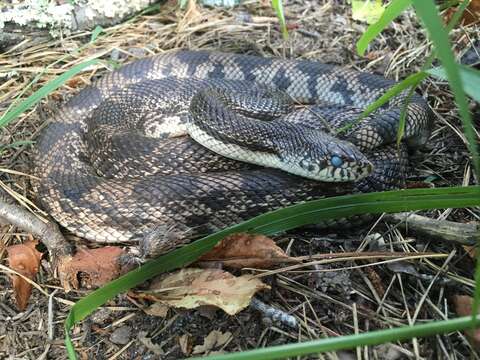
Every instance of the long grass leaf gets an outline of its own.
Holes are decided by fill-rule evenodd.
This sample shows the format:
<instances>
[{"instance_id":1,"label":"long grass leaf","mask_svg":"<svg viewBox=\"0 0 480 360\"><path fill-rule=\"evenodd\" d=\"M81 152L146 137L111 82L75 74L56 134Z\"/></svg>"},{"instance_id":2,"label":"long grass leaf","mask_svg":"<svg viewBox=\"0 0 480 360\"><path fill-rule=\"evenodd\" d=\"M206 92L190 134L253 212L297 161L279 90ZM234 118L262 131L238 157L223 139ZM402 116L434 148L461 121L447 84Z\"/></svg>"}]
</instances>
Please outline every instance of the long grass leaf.
<instances>
[{"instance_id":1,"label":"long grass leaf","mask_svg":"<svg viewBox=\"0 0 480 360\"><path fill-rule=\"evenodd\" d=\"M217 355L201 358L207 360L268 360L285 358L330 351L336 351L344 349L351 349L360 346L369 346L390 342L402 341L416 337L422 337L462 330L469 329L480 325L480 316L473 321L468 317L464 317L448 320L438 321L412 326L405 326L383 330L373 331L360 334L328 338L299 343L268 347L249 351L221 355Z\"/></svg>"},{"instance_id":2,"label":"long grass leaf","mask_svg":"<svg viewBox=\"0 0 480 360\"><path fill-rule=\"evenodd\" d=\"M288 32L285 19L283 7L283 0L272 0L272 6L276 12L280 25L282 34L284 39L288 39Z\"/></svg>"},{"instance_id":3,"label":"long grass leaf","mask_svg":"<svg viewBox=\"0 0 480 360\"><path fill-rule=\"evenodd\" d=\"M101 26L97 25L94 29L91 34L90 42L89 43L91 44L95 42L99 35L103 33L104 31L104 30Z\"/></svg>"},{"instance_id":4,"label":"long grass leaf","mask_svg":"<svg viewBox=\"0 0 480 360\"><path fill-rule=\"evenodd\" d=\"M458 7L451 18L450 22L448 24L446 29L447 33L451 33L449 32L458 24L461 19L464 12L468 6L470 2L470 0L464 0ZM455 5L457 5L453 3L450 3L448 7L452 8L451 7Z\"/></svg>"},{"instance_id":5,"label":"long grass leaf","mask_svg":"<svg viewBox=\"0 0 480 360\"><path fill-rule=\"evenodd\" d=\"M480 206L480 186L465 187L430 189L415 189L375 193L340 196L316 200L284 208L264 214L201 239L149 262L144 265L97 290L79 301L72 308L65 322L66 340L67 350L71 359L75 359L75 353L69 334L71 327L83 319L104 303L118 294L142 283L152 277L163 272L187 265L209 250L220 240L229 234L237 232L249 232L269 235L288 230L304 225L317 223L323 220L343 218L349 216L367 213L398 212L423 209Z\"/></svg>"},{"instance_id":6,"label":"long grass leaf","mask_svg":"<svg viewBox=\"0 0 480 360\"><path fill-rule=\"evenodd\" d=\"M414 87L429 75L423 72L418 72L410 75L402 81L396 84L389 89L380 97L372 103L368 105L360 115L358 119L346 125L338 130L338 134L348 130L358 123L363 119L374 111L378 109L386 103L392 98L400 93L410 87Z\"/></svg>"},{"instance_id":7,"label":"long grass leaf","mask_svg":"<svg viewBox=\"0 0 480 360\"><path fill-rule=\"evenodd\" d=\"M463 88L465 92L471 97L478 102L480 102L480 71L464 65L459 65L459 70ZM436 67L431 69L426 70L426 72L433 76L442 80L447 80L447 75L445 69L442 67Z\"/></svg>"},{"instance_id":8,"label":"long grass leaf","mask_svg":"<svg viewBox=\"0 0 480 360\"><path fill-rule=\"evenodd\" d=\"M416 88L426 76L423 72L427 72L431 74L429 71L432 63L435 58L435 53L431 53L418 73L410 75L413 79L406 78L404 81L411 82L409 92L403 105L400 116L399 127L397 133L397 144L399 144L404 134L408 103ZM384 96L378 99L365 109L358 119L350 125L345 127L345 130L359 122L366 116L380 107L392 97L402 91L400 86L398 92L393 91L389 94L385 93ZM447 33L457 24L466 8L468 6L469 0L464 0L455 12L447 26ZM422 74L424 75L417 75Z\"/></svg>"},{"instance_id":9,"label":"long grass leaf","mask_svg":"<svg viewBox=\"0 0 480 360\"><path fill-rule=\"evenodd\" d=\"M356 45L358 54L363 56L369 44L387 25L401 13L411 4L411 0L393 0L386 8L379 20L373 24L370 25L365 32L358 41Z\"/></svg>"},{"instance_id":10,"label":"long grass leaf","mask_svg":"<svg viewBox=\"0 0 480 360\"><path fill-rule=\"evenodd\" d=\"M446 29L444 28L436 7L432 0L412 0L415 10L422 21L436 49L437 56L441 61L449 82L449 84L454 94L455 101L459 109L459 113L463 124L464 133L468 143L467 145L470 151L474 168L478 179L480 179L480 158L479 158L477 141L472 121L468 107L467 98L463 89L462 79L460 73L460 67L455 61ZM474 300L472 308L472 319L477 312L480 302L480 279L476 276L476 284ZM480 274L480 259L477 259L476 271L476 275Z\"/></svg>"},{"instance_id":11,"label":"long grass leaf","mask_svg":"<svg viewBox=\"0 0 480 360\"><path fill-rule=\"evenodd\" d=\"M71 78L85 69L98 63L99 59L93 59L76 65L64 73L43 86L18 105L0 117L0 127L4 126L11 122L24 112L29 109L53 91L58 88Z\"/></svg>"},{"instance_id":12,"label":"long grass leaf","mask_svg":"<svg viewBox=\"0 0 480 360\"><path fill-rule=\"evenodd\" d=\"M451 88L454 94L455 101L459 109L460 116L464 126L464 131L472 157L477 176L480 180L480 159L478 154L477 143L472 121L468 107L467 99L463 90L462 82L458 65L455 61L448 36L447 30L443 26L442 22L435 5L432 0L412 0L416 11L428 32L430 38L435 46L437 55L443 65Z\"/></svg>"},{"instance_id":13,"label":"long grass leaf","mask_svg":"<svg viewBox=\"0 0 480 360\"><path fill-rule=\"evenodd\" d=\"M21 112L9 120L4 122L5 119L8 114L14 113L17 108L17 105L22 96L36 83L40 80L40 79L46 72L49 69L68 58L72 54L65 54L50 64L45 67L40 73L36 75L32 81L19 92L15 99L8 107L4 114L0 118L0 127L4 126L15 119ZM74 50L73 53L78 53L96 42L97 38L106 31L100 26L96 26L91 35L89 42ZM26 107L24 111L30 107ZM20 105L18 106L23 106L23 103Z\"/></svg>"},{"instance_id":14,"label":"long grass leaf","mask_svg":"<svg viewBox=\"0 0 480 360\"><path fill-rule=\"evenodd\" d=\"M405 133L406 121L408 109L408 106L415 91L415 89L418 84L418 83L411 86L402 106L398 125L396 141L397 147L399 147L403 137Z\"/></svg>"}]
</instances>

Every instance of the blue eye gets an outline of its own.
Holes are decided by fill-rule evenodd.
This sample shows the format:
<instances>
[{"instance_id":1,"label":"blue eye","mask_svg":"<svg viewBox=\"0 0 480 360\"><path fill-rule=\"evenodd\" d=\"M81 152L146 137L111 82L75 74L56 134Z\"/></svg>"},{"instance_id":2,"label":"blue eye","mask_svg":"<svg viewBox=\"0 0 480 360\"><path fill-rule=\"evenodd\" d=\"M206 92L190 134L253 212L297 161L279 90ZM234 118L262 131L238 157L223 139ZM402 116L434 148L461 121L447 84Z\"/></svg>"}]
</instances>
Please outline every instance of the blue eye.
<instances>
[{"instance_id":1,"label":"blue eye","mask_svg":"<svg viewBox=\"0 0 480 360\"><path fill-rule=\"evenodd\" d=\"M338 156L335 155L331 157L331 163L334 167L338 167L342 166L343 162L343 160Z\"/></svg>"}]
</instances>

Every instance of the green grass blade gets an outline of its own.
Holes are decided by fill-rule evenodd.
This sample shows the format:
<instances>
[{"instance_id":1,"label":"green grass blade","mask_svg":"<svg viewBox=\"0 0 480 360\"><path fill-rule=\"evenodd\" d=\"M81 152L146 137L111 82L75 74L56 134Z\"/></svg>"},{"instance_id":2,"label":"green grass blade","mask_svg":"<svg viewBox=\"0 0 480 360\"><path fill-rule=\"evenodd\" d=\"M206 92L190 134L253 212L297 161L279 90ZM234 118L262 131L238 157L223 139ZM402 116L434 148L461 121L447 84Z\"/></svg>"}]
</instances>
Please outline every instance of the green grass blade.
<instances>
[{"instance_id":1,"label":"green grass blade","mask_svg":"<svg viewBox=\"0 0 480 360\"><path fill-rule=\"evenodd\" d=\"M474 168L478 179L480 179L480 159L478 154L477 141L472 121L468 107L467 98L463 89L462 79L460 73L460 67L455 61L448 36L447 30L443 27L442 22L435 5L432 0L412 0L416 12L421 19L436 49L437 56L441 61L451 88L454 94L455 101L459 109L459 113L463 124L464 133L468 143L467 145L471 154ZM472 309L472 320L475 313L476 315L480 302L480 287L478 281L476 284L474 302ZM480 274L480 262L477 258L476 274ZM478 278L476 275L476 280L477 282Z\"/></svg>"},{"instance_id":2,"label":"green grass blade","mask_svg":"<svg viewBox=\"0 0 480 360\"><path fill-rule=\"evenodd\" d=\"M25 110L29 109L29 107L24 107L25 102L24 102L19 105L22 108L18 109L17 105L22 96L44 75L46 71L54 66L59 63L63 61L71 55L69 54L65 54L52 63L47 66L38 74L34 78L29 84L22 89L15 99L9 106L5 112L0 118L0 127L7 125L8 123L12 121ZM74 50L73 53L78 53L87 47L93 44L102 33L104 33L104 29L100 26L98 26L91 32L91 37L89 42ZM19 111L16 110L22 110L14 116L10 117L11 113L12 114ZM36 103L34 103L29 106L32 106ZM6 119L8 114L8 121ZM25 101L28 101L28 97Z\"/></svg>"},{"instance_id":3,"label":"green grass blade","mask_svg":"<svg viewBox=\"0 0 480 360\"><path fill-rule=\"evenodd\" d=\"M415 89L418 84L418 83L411 86L403 104L402 107L400 115L398 127L397 131L397 135L396 142L398 148L405 133L406 119L407 118L408 106L415 91Z\"/></svg>"},{"instance_id":4,"label":"green grass blade","mask_svg":"<svg viewBox=\"0 0 480 360\"><path fill-rule=\"evenodd\" d=\"M419 83L427 76L423 73L425 72L431 73L426 69L429 69L435 57L433 52L427 59L420 72L411 75L404 80L406 82L404 88L411 86L405 102L402 108L397 136L397 144L399 144L404 134L405 122L406 122L407 108L409 101ZM351 124L347 125L344 129L340 129L340 131L348 130L352 126L360 122L363 118L383 105L388 100L402 91L403 86L399 86L398 91L393 91L390 93L385 93L383 97L381 97L367 107L356 121ZM464 0L455 12L447 26L447 32L451 31L460 19L470 0Z\"/></svg>"},{"instance_id":5,"label":"green grass blade","mask_svg":"<svg viewBox=\"0 0 480 360\"><path fill-rule=\"evenodd\" d=\"M90 42L89 43L91 44L95 42L99 35L103 33L104 31L104 30L101 26L97 25L94 29L91 34Z\"/></svg>"},{"instance_id":6,"label":"green grass blade","mask_svg":"<svg viewBox=\"0 0 480 360\"><path fill-rule=\"evenodd\" d=\"M229 234L237 232L246 232L259 233L268 235L292 229L303 225L317 223L322 220L341 218L353 215L368 213L399 212L410 210L480 206L480 186L429 189L414 189L365 194L347 195L316 200L281 209L264 214L201 239L149 262L137 269L93 292L79 301L72 307L65 323L67 353L74 359L74 349L69 336L69 332L72 326L82 320L97 308L116 295L142 283L155 275L189 264L209 250L221 239Z\"/></svg>"},{"instance_id":7,"label":"green grass blade","mask_svg":"<svg viewBox=\"0 0 480 360\"><path fill-rule=\"evenodd\" d=\"M480 71L470 67L463 65L459 65L459 70L463 88L466 93L473 99L478 102L480 102ZM425 71L433 76L442 80L447 80L447 75L445 69L442 67L436 67Z\"/></svg>"},{"instance_id":8,"label":"green grass blade","mask_svg":"<svg viewBox=\"0 0 480 360\"><path fill-rule=\"evenodd\" d=\"M419 83L429 75L424 72L420 72L410 75L402 81L396 84L389 89L380 97L372 103L367 106L356 121L354 121L339 129L337 132L341 133L348 130L358 123L367 116L374 111L378 109L392 98L400 93L410 87L416 87L418 83Z\"/></svg>"},{"instance_id":9,"label":"green grass blade","mask_svg":"<svg viewBox=\"0 0 480 360\"><path fill-rule=\"evenodd\" d=\"M76 65L61 75L43 86L18 105L9 111L3 114L0 118L0 127L2 127L14 120L25 111L29 109L53 91L58 88L71 78L86 68L94 65L98 63L99 59L93 59Z\"/></svg>"},{"instance_id":10,"label":"green grass blade","mask_svg":"<svg viewBox=\"0 0 480 360\"><path fill-rule=\"evenodd\" d=\"M328 338L299 343L276 346L248 351L214 356L204 357L201 359L216 360L267 360L284 358L331 351L336 351L344 349L351 349L360 346L376 345L389 342L393 342L405 340L417 337L422 337L462 330L470 329L476 326L480 326L480 317L477 317L474 322L470 317L463 317L454 319L439 321L433 321L425 324L410 326L405 326L383 330L373 331L360 334Z\"/></svg>"},{"instance_id":11,"label":"green grass blade","mask_svg":"<svg viewBox=\"0 0 480 360\"><path fill-rule=\"evenodd\" d=\"M468 106L467 99L463 90L462 82L458 65L455 61L448 36L447 30L443 26L443 24L433 1L431 0L412 0L415 9L428 32L430 38L436 49L437 56L443 64L449 83L454 95L464 127L464 131L472 157L477 176L480 180L480 159L478 155L477 142Z\"/></svg>"},{"instance_id":12,"label":"green grass blade","mask_svg":"<svg viewBox=\"0 0 480 360\"><path fill-rule=\"evenodd\" d=\"M283 7L283 0L272 0L272 6L276 12L280 25L282 34L284 39L288 39L288 32L285 19Z\"/></svg>"},{"instance_id":13,"label":"green grass blade","mask_svg":"<svg viewBox=\"0 0 480 360\"><path fill-rule=\"evenodd\" d=\"M20 147L24 145L30 145L34 143L33 141L29 140L21 140L8 144L4 145L0 145L0 155L2 151L12 148L15 148Z\"/></svg>"},{"instance_id":14,"label":"green grass blade","mask_svg":"<svg viewBox=\"0 0 480 360\"><path fill-rule=\"evenodd\" d=\"M365 32L358 41L356 45L358 54L363 56L369 44L387 25L401 13L410 5L412 0L393 0L386 8L379 20L375 23L370 25Z\"/></svg>"},{"instance_id":15,"label":"green grass blade","mask_svg":"<svg viewBox=\"0 0 480 360\"><path fill-rule=\"evenodd\" d=\"M470 2L470 0L464 0L456 10L447 26L446 30L448 33L457 25ZM458 5L459 2L460 4L460 1L455 0L455 4L454 2L450 2L445 8L447 8Z\"/></svg>"}]
</instances>

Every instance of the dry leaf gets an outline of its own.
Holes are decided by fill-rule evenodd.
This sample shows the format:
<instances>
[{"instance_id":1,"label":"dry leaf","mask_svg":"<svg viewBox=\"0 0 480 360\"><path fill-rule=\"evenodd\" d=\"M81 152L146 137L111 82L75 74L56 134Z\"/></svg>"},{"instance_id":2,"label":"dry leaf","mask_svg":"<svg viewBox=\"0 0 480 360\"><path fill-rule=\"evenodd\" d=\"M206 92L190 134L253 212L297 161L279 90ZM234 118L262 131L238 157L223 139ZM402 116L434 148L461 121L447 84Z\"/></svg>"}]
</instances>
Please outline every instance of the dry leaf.
<instances>
[{"instance_id":1,"label":"dry leaf","mask_svg":"<svg viewBox=\"0 0 480 360\"><path fill-rule=\"evenodd\" d=\"M120 247L108 246L102 248L90 249L80 248L72 259L68 261L64 262L59 265L59 270L62 274L60 275L65 279L64 284L65 289L67 285L77 289L80 287L86 287L88 288L101 286L108 282L118 278L121 274L121 268L117 258L125 253Z\"/></svg>"},{"instance_id":2,"label":"dry leaf","mask_svg":"<svg viewBox=\"0 0 480 360\"><path fill-rule=\"evenodd\" d=\"M188 356L192 353L193 347L193 340L191 336L187 334L183 334L185 335L180 336L178 340L179 340L180 349L184 355Z\"/></svg>"},{"instance_id":3,"label":"dry leaf","mask_svg":"<svg viewBox=\"0 0 480 360\"><path fill-rule=\"evenodd\" d=\"M480 0L471 0L469 4L462 15L459 23L465 26L475 23L480 21ZM445 13L444 18L446 23L448 23L457 10L457 7L450 7Z\"/></svg>"},{"instance_id":4,"label":"dry leaf","mask_svg":"<svg viewBox=\"0 0 480 360\"><path fill-rule=\"evenodd\" d=\"M368 24L372 24L378 21L378 20L384 12L385 8L382 3L382 0L352 0L352 18L355 20L368 23Z\"/></svg>"},{"instance_id":5,"label":"dry leaf","mask_svg":"<svg viewBox=\"0 0 480 360\"><path fill-rule=\"evenodd\" d=\"M208 319L209 320L213 321L214 320L216 316L216 312L218 311L218 308L214 306L210 305L202 305L204 306L199 306L197 309L198 314L203 317Z\"/></svg>"},{"instance_id":6,"label":"dry leaf","mask_svg":"<svg viewBox=\"0 0 480 360\"><path fill-rule=\"evenodd\" d=\"M71 88L73 88L75 89L84 84L84 83L80 77L74 77L69 80L68 80L66 84Z\"/></svg>"},{"instance_id":7,"label":"dry leaf","mask_svg":"<svg viewBox=\"0 0 480 360\"><path fill-rule=\"evenodd\" d=\"M470 316L472 312L473 298L469 296L465 295L454 295L453 300L454 304L457 315L462 316ZM472 330L466 330L465 333L471 344L475 349L480 350L480 329L474 329Z\"/></svg>"},{"instance_id":8,"label":"dry leaf","mask_svg":"<svg viewBox=\"0 0 480 360\"><path fill-rule=\"evenodd\" d=\"M232 335L230 332L222 333L217 330L212 330L207 336L204 340L204 344L195 346L193 350L193 354L199 354L208 353L217 348L219 348L225 345L232 339Z\"/></svg>"},{"instance_id":9,"label":"dry leaf","mask_svg":"<svg viewBox=\"0 0 480 360\"><path fill-rule=\"evenodd\" d=\"M463 245L463 248L467 254L471 259L476 260L476 246Z\"/></svg>"},{"instance_id":10,"label":"dry leaf","mask_svg":"<svg viewBox=\"0 0 480 360\"><path fill-rule=\"evenodd\" d=\"M385 288L381 277L375 269L376 268L368 266L364 268L364 270L367 275L368 279L369 279L380 298L382 298L385 294Z\"/></svg>"},{"instance_id":11,"label":"dry leaf","mask_svg":"<svg viewBox=\"0 0 480 360\"><path fill-rule=\"evenodd\" d=\"M228 236L221 241L209 252L200 257L199 261L202 262L210 261L221 262L224 266L234 268L254 267L257 268L270 268L275 264L287 262L298 262L286 255L282 249L276 245L274 241L266 236L254 234L239 233Z\"/></svg>"},{"instance_id":12,"label":"dry leaf","mask_svg":"<svg viewBox=\"0 0 480 360\"><path fill-rule=\"evenodd\" d=\"M13 245L6 248L8 255L8 259L9 267L29 279L33 280L37 273L38 273L40 261L43 254L36 249L37 241L33 240L17 245ZM14 288L15 297L18 309L22 311L26 309L30 295L31 295L32 285L21 277L17 275L11 275L13 290Z\"/></svg>"},{"instance_id":13,"label":"dry leaf","mask_svg":"<svg viewBox=\"0 0 480 360\"><path fill-rule=\"evenodd\" d=\"M169 308L168 306L158 302L155 302L150 306L145 309L144 310L145 313L153 316L165 318L167 316Z\"/></svg>"},{"instance_id":14,"label":"dry leaf","mask_svg":"<svg viewBox=\"0 0 480 360\"><path fill-rule=\"evenodd\" d=\"M264 284L259 280L250 275L245 275L238 277L219 269L209 269L187 268L174 273L168 274L153 281L148 292L139 295L142 297L155 301L159 301L170 306L192 309L202 305L213 305L223 309L227 314L234 315L249 305L251 299L256 292L263 289L269 289L268 285Z\"/></svg>"},{"instance_id":15,"label":"dry leaf","mask_svg":"<svg viewBox=\"0 0 480 360\"><path fill-rule=\"evenodd\" d=\"M165 352L160 344L155 344L150 337L146 336L149 334L145 331L140 331L137 336L137 338L148 350L152 351L155 355L160 356L164 355L166 353Z\"/></svg>"}]
</instances>

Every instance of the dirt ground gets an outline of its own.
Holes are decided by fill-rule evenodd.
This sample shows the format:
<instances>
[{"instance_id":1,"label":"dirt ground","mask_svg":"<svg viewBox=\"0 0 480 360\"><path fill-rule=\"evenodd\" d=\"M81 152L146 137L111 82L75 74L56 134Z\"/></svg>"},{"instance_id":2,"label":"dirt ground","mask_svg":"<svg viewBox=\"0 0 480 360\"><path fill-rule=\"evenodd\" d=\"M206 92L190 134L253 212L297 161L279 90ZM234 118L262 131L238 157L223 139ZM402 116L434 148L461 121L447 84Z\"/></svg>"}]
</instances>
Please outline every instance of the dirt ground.
<instances>
[{"instance_id":1,"label":"dirt ground","mask_svg":"<svg viewBox=\"0 0 480 360\"><path fill-rule=\"evenodd\" d=\"M220 310L170 310L165 318L146 315L138 302L125 294L117 297L74 329L72 335L79 356L83 359L176 359L190 356L194 346L203 344L208 334L215 330L231 336L225 344L196 354L201 355L222 351L230 352L348 334L455 317L454 295L472 295L474 262L462 245L436 241L404 231L380 216L374 223L342 233L327 231L297 231L277 237L278 244L293 256L354 251L397 251L412 255L420 251L449 255L438 259L421 258L392 265L377 259L371 261L338 259L295 271L282 271L262 279L273 288L258 295L261 300L296 317L299 325L297 329L271 320L255 309L248 308L235 316L228 316ZM393 79L401 79L419 69L432 49L412 12L407 12L398 19L372 43L365 57L356 55L355 44L367 25L352 20L350 6L334 0L302 1L287 1L285 7L290 36L286 42L281 38L276 17L268 2L247 1L241 6L231 10L197 7L184 11L171 4L162 5L159 9L110 28L96 42L76 51L90 40L87 33L67 35L57 40L28 40L18 47L0 54L0 113L4 112L13 100L40 71L64 55L65 59L47 69L38 82L25 93L24 97L75 64L101 53L105 62L75 77L0 132L1 155L0 164L0 183L33 201L34 197L27 176L7 171L12 170L28 174L33 144L49 113L91 81L112 68L112 61L123 63L174 48L209 49L270 56L312 59L382 74ZM88 290L64 292L52 271L49 259L44 258L36 282L50 297L35 289L26 312L17 312L8 274L0 270L0 359L66 359L63 323L73 302L87 294ZM419 87L437 116L431 139L412 165L409 183L423 182L435 187L474 184L469 158L453 98L445 82L428 79ZM453 333L343 352L311 356L304 358L347 359L359 358L370 359L479 359L463 333ZM474 41L480 34L479 24L455 29L451 38L458 58L471 51ZM432 218L466 222L480 220L480 209L446 209L427 213ZM5 247L25 241L29 236L8 225L0 226L0 264L7 265ZM480 117L478 106L472 103L471 109L478 123Z\"/></svg>"}]
</instances>

